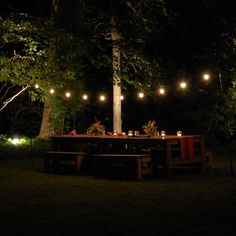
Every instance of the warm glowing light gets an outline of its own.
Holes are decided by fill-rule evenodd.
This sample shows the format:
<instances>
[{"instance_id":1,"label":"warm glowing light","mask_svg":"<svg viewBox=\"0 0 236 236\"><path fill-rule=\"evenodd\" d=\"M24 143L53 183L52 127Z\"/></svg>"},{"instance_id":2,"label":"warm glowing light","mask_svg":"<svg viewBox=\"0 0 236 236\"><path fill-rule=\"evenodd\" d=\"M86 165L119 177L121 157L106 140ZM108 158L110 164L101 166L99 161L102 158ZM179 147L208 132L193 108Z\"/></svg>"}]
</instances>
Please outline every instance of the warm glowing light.
<instances>
[{"instance_id":1,"label":"warm glowing light","mask_svg":"<svg viewBox=\"0 0 236 236\"><path fill-rule=\"evenodd\" d=\"M138 95L139 98L144 98L144 93L142 92L141 91Z\"/></svg>"},{"instance_id":2,"label":"warm glowing light","mask_svg":"<svg viewBox=\"0 0 236 236\"><path fill-rule=\"evenodd\" d=\"M133 136L133 131L129 130L131 131L128 131L128 136Z\"/></svg>"},{"instance_id":3,"label":"warm glowing light","mask_svg":"<svg viewBox=\"0 0 236 236\"><path fill-rule=\"evenodd\" d=\"M165 131L161 131L161 135L162 139L164 139L166 134L166 132Z\"/></svg>"},{"instance_id":4,"label":"warm glowing light","mask_svg":"<svg viewBox=\"0 0 236 236\"><path fill-rule=\"evenodd\" d=\"M87 100L88 99L88 95L86 94L85 94L82 96L83 100Z\"/></svg>"},{"instance_id":5,"label":"warm glowing light","mask_svg":"<svg viewBox=\"0 0 236 236\"><path fill-rule=\"evenodd\" d=\"M36 83L34 87L37 89L39 88L39 85L37 84Z\"/></svg>"},{"instance_id":6,"label":"warm glowing light","mask_svg":"<svg viewBox=\"0 0 236 236\"><path fill-rule=\"evenodd\" d=\"M19 138L15 138L11 141L12 143L12 144L16 145L20 144L20 139Z\"/></svg>"},{"instance_id":7,"label":"warm glowing light","mask_svg":"<svg viewBox=\"0 0 236 236\"><path fill-rule=\"evenodd\" d=\"M180 85L181 88L185 89L187 87L187 83L185 82L181 82Z\"/></svg>"},{"instance_id":8,"label":"warm glowing light","mask_svg":"<svg viewBox=\"0 0 236 236\"><path fill-rule=\"evenodd\" d=\"M54 94L55 90L54 89L50 89L49 92L52 94Z\"/></svg>"},{"instance_id":9,"label":"warm glowing light","mask_svg":"<svg viewBox=\"0 0 236 236\"><path fill-rule=\"evenodd\" d=\"M208 80L210 79L210 75L206 73L206 74L203 75L203 79L207 81Z\"/></svg>"},{"instance_id":10,"label":"warm glowing light","mask_svg":"<svg viewBox=\"0 0 236 236\"><path fill-rule=\"evenodd\" d=\"M71 97L71 93L70 92L66 92L65 95L67 98Z\"/></svg>"},{"instance_id":11,"label":"warm glowing light","mask_svg":"<svg viewBox=\"0 0 236 236\"><path fill-rule=\"evenodd\" d=\"M120 97L120 100L124 100L124 96L122 94Z\"/></svg>"},{"instance_id":12,"label":"warm glowing light","mask_svg":"<svg viewBox=\"0 0 236 236\"><path fill-rule=\"evenodd\" d=\"M165 89L164 88L160 88L159 90L159 94L164 95L165 93Z\"/></svg>"},{"instance_id":13,"label":"warm glowing light","mask_svg":"<svg viewBox=\"0 0 236 236\"><path fill-rule=\"evenodd\" d=\"M106 97L103 95L102 95L99 97L100 101L105 101Z\"/></svg>"},{"instance_id":14,"label":"warm glowing light","mask_svg":"<svg viewBox=\"0 0 236 236\"><path fill-rule=\"evenodd\" d=\"M177 136L182 136L182 131L177 131Z\"/></svg>"}]
</instances>

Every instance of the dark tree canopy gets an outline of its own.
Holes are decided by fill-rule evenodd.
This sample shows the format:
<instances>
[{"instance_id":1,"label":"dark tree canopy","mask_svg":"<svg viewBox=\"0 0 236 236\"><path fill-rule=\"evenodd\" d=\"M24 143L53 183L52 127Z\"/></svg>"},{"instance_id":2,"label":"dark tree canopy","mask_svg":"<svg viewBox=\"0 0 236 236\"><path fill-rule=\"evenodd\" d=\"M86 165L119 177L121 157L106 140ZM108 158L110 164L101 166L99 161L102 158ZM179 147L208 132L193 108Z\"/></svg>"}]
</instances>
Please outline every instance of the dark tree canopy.
<instances>
[{"instance_id":1,"label":"dark tree canopy","mask_svg":"<svg viewBox=\"0 0 236 236\"><path fill-rule=\"evenodd\" d=\"M139 123L151 118L157 118L163 127L167 126L173 129L180 126L190 130L197 129L204 133L212 124L224 126L223 122L218 121L230 119L216 114L225 113L225 108L231 114L230 121L235 120L234 107L230 105L233 100L235 77L235 53L236 24L233 0L203 0L195 1L181 0L171 1L149 0L129 1L121 0L115 1L103 0L99 1L91 0L70 1L60 0L60 7L54 16L54 26L63 41L62 46L58 48L58 52L61 69L70 67L75 74L76 81L83 80L85 87L94 93L102 88L106 90L110 90L112 73L111 62L111 49L112 43L110 39L111 27L110 17L115 15L122 52L122 87L131 96L138 89L146 89L151 96L145 104L137 105L135 99L131 101L131 106L124 102L124 120L131 122L130 112L136 118L142 108L146 110L142 120L136 121ZM42 17L51 16L51 2L47 0L33 2L29 0L19 1L8 0L3 2L0 14L4 17L10 12L25 12ZM176 83L181 78L187 79L191 85L188 91L181 93L176 88ZM160 85L165 85L168 89L168 96L162 99L156 95L156 88ZM207 87L200 80L201 74L205 71L211 73L213 80ZM88 111L96 110L99 117L99 108L104 115L111 108L103 109L95 102L87 106ZM216 118L213 123L212 117Z\"/></svg>"}]
</instances>

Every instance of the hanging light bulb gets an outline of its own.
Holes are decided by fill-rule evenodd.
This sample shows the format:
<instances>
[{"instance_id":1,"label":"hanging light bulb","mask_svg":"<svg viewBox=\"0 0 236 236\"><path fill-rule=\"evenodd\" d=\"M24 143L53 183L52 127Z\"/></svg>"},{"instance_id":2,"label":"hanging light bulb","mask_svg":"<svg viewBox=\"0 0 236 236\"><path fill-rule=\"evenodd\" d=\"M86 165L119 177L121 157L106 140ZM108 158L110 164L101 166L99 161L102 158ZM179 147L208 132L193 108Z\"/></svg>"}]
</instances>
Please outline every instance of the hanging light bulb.
<instances>
[{"instance_id":1,"label":"hanging light bulb","mask_svg":"<svg viewBox=\"0 0 236 236\"><path fill-rule=\"evenodd\" d=\"M52 88L48 91L52 94L54 94L55 90Z\"/></svg>"},{"instance_id":2,"label":"hanging light bulb","mask_svg":"<svg viewBox=\"0 0 236 236\"><path fill-rule=\"evenodd\" d=\"M70 92L66 92L65 95L67 98L71 97L71 93Z\"/></svg>"},{"instance_id":3,"label":"hanging light bulb","mask_svg":"<svg viewBox=\"0 0 236 236\"><path fill-rule=\"evenodd\" d=\"M88 99L88 95L86 94L85 94L82 96L83 100L87 100Z\"/></svg>"},{"instance_id":4,"label":"hanging light bulb","mask_svg":"<svg viewBox=\"0 0 236 236\"><path fill-rule=\"evenodd\" d=\"M180 83L180 87L183 89L185 89L187 87L187 83L183 81L183 82Z\"/></svg>"},{"instance_id":5,"label":"hanging light bulb","mask_svg":"<svg viewBox=\"0 0 236 236\"><path fill-rule=\"evenodd\" d=\"M160 88L159 90L159 94L164 95L165 93L165 89L164 88Z\"/></svg>"},{"instance_id":6,"label":"hanging light bulb","mask_svg":"<svg viewBox=\"0 0 236 236\"><path fill-rule=\"evenodd\" d=\"M206 72L203 76L203 78L206 82L207 81L210 79L210 75L207 73Z\"/></svg>"},{"instance_id":7,"label":"hanging light bulb","mask_svg":"<svg viewBox=\"0 0 236 236\"><path fill-rule=\"evenodd\" d=\"M144 93L143 92L139 92L138 95L138 97L142 99L143 97L144 99Z\"/></svg>"},{"instance_id":8,"label":"hanging light bulb","mask_svg":"<svg viewBox=\"0 0 236 236\"><path fill-rule=\"evenodd\" d=\"M101 101L105 101L106 98L105 95L100 95L99 100Z\"/></svg>"}]
</instances>

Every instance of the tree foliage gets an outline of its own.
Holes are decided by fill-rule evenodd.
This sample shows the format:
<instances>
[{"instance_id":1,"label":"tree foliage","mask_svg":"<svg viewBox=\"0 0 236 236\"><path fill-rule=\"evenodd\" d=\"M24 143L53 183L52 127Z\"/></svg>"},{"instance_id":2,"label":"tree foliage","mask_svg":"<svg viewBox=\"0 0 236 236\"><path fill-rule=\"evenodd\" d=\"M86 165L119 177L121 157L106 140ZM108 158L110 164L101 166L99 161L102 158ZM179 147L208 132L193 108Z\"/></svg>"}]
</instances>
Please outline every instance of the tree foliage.
<instances>
[{"instance_id":1,"label":"tree foliage","mask_svg":"<svg viewBox=\"0 0 236 236\"><path fill-rule=\"evenodd\" d=\"M125 89L130 84L139 88L147 85L157 78L159 70L158 60L149 57L145 50L148 38L154 24L152 22L156 20L155 28L157 25L161 25L157 16L165 17L164 5L161 0L149 1L126 1L122 0L116 1L111 1L103 0L98 2L90 1L85 1L73 2L73 9L69 8L72 4L65 1L60 2L62 5L60 14L63 21L57 24L72 35L77 38L77 47L73 47L79 49L80 61L83 64L86 71L84 75L88 84L92 85L96 88L98 83L107 85L112 84L112 74L111 51L112 47L111 32L112 28L111 21L111 16L115 17L117 24L117 30L119 37L119 42L121 50L121 61L122 85ZM71 9L70 14L68 14L68 9Z\"/></svg>"},{"instance_id":2,"label":"tree foliage","mask_svg":"<svg viewBox=\"0 0 236 236\"><path fill-rule=\"evenodd\" d=\"M82 86L82 83L76 83L76 77L77 73L75 69L75 62L73 65L72 60L68 60L69 56L64 53L61 63L52 62L48 56L49 54L49 36L51 32L51 24L49 20L29 16L26 14L12 14L9 18L1 19L1 32L0 49L1 53L0 58L0 79L2 86L2 91L4 95L1 98L3 103L2 107L4 108L6 103L18 93L16 87L21 91L27 86L30 97L33 102L39 100L43 102L47 100L51 102L55 114L63 114L67 111L68 103L65 105L64 95L66 87L70 91L74 90L74 94L80 90ZM76 99L73 99L73 105L75 109L81 109L81 106L78 106ZM56 91L56 95L52 96L49 92L50 87ZM13 94L9 92L11 87L15 89ZM35 89L35 84L39 84L39 89ZM6 80L9 87L6 88Z\"/></svg>"},{"instance_id":3,"label":"tree foliage","mask_svg":"<svg viewBox=\"0 0 236 236\"><path fill-rule=\"evenodd\" d=\"M111 16L115 17L117 24L117 29L121 51L121 66L122 86L123 90L129 91L133 88L145 89L157 100L149 106L157 108L150 111L152 116L158 116L170 126L170 113L175 117L172 125L177 126L176 121L181 118L183 124L198 127L200 131L214 132L216 136L222 133L234 133L235 115L235 51L235 15L233 9L233 1L207 0L194 1L180 0L175 1L167 0L127 0L102 0L98 2L91 0L70 1L63 0L55 2L60 4L54 19L52 28L49 22L39 19L35 19L23 14L5 19L1 19L0 31L2 36L0 42L1 59L0 81L10 81L15 85L20 85L40 83L42 90L29 89L33 99L40 97L51 102L56 112L64 114L68 110L61 94L65 87L73 88L79 92L83 87L96 93L102 87L106 89L111 89L112 83L112 63ZM192 86L183 96L176 88L176 81L181 78L188 79ZM167 85L170 91L165 101L156 96L157 85ZM199 82L201 73L206 70L211 74L214 82L206 86ZM59 93L52 98L47 89L53 86ZM69 107L81 107L82 103L75 99L73 104L67 103ZM94 102L88 109L92 112L98 107ZM147 119L155 118L147 115Z\"/></svg>"}]
</instances>

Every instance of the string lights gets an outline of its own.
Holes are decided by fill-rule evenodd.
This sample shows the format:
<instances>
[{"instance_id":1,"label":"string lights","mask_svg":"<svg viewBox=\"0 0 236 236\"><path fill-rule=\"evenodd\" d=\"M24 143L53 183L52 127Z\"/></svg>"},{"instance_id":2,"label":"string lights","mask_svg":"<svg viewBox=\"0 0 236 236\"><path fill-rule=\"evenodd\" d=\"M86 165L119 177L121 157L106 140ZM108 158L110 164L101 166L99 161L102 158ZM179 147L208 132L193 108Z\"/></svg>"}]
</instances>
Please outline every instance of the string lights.
<instances>
[{"instance_id":1,"label":"string lights","mask_svg":"<svg viewBox=\"0 0 236 236\"><path fill-rule=\"evenodd\" d=\"M124 96L122 94L120 97L120 100L124 100Z\"/></svg>"},{"instance_id":2,"label":"string lights","mask_svg":"<svg viewBox=\"0 0 236 236\"><path fill-rule=\"evenodd\" d=\"M181 81L183 82L180 82L179 86L180 84L180 88L185 89L187 87L187 83L185 81Z\"/></svg>"},{"instance_id":3,"label":"string lights","mask_svg":"<svg viewBox=\"0 0 236 236\"><path fill-rule=\"evenodd\" d=\"M66 98L70 98L71 97L71 93L70 92L66 92L65 95Z\"/></svg>"},{"instance_id":4,"label":"string lights","mask_svg":"<svg viewBox=\"0 0 236 236\"><path fill-rule=\"evenodd\" d=\"M143 92L139 92L138 95L138 97L142 99L143 97L144 99L144 93Z\"/></svg>"},{"instance_id":5,"label":"string lights","mask_svg":"<svg viewBox=\"0 0 236 236\"><path fill-rule=\"evenodd\" d=\"M184 90L185 89L188 87L188 83L185 81L180 81L178 85L179 87L180 88ZM166 94L166 89L163 87L159 87L157 90L157 94L161 95L162 96ZM206 73L202 75L202 79L205 81L209 81L211 77L210 74ZM100 94L98 98L99 101L104 102L106 100L106 96L104 94ZM143 99L145 96L144 92L138 92L137 96L139 99ZM72 95L71 92L67 91L64 94L65 97L67 98L71 98ZM85 100L85 101L89 99L88 93L87 95L86 93L82 95L82 99ZM56 91L52 88L48 90L50 94L54 94L55 92ZM39 84L35 84L34 87L35 89L39 89L40 88ZM120 97L120 100L124 100L124 96L123 93Z\"/></svg>"},{"instance_id":6,"label":"string lights","mask_svg":"<svg viewBox=\"0 0 236 236\"><path fill-rule=\"evenodd\" d=\"M86 94L85 93L82 97L83 100L87 100L88 99L88 95Z\"/></svg>"},{"instance_id":7,"label":"string lights","mask_svg":"<svg viewBox=\"0 0 236 236\"><path fill-rule=\"evenodd\" d=\"M103 101L107 100L106 99L105 95L100 95L99 98L99 100L103 102Z\"/></svg>"},{"instance_id":8,"label":"string lights","mask_svg":"<svg viewBox=\"0 0 236 236\"><path fill-rule=\"evenodd\" d=\"M210 75L208 73L204 73L206 74L203 74L203 78L206 82L207 81L210 79Z\"/></svg>"},{"instance_id":9,"label":"string lights","mask_svg":"<svg viewBox=\"0 0 236 236\"><path fill-rule=\"evenodd\" d=\"M40 85L36 84L33 86L37 89L40 87L38 86Z\"/></svg>"},{"instance_id":10,"label":"string lights","mask_svg":"<svg viewBox=\"0 0 236 236\"><path fill-rule=\"evenodd\" d=\"M164 95L166 92L164 88L160 88L158 91L159 94Z\"/></svg>"},{"instance_id":11,"label":"string lights","mask_svg":"<svg viewBox=\"0 0 236 236\"><path fill-rule=\"evenodd\" d=\"M55 92L55 91L52 87L49 91L49 93L54 94Z\"/></svg>"}]
</instances>

